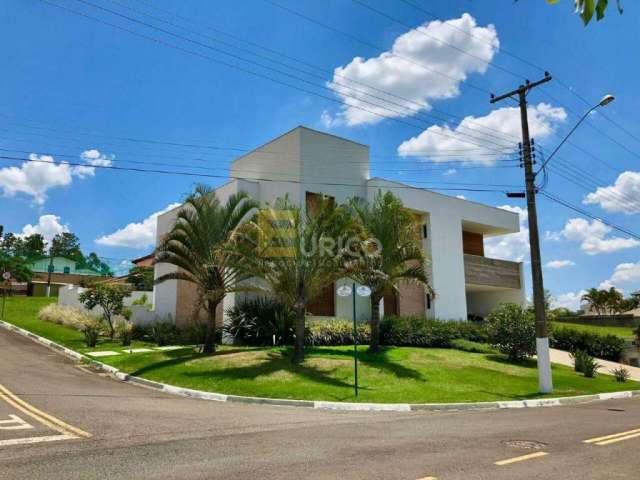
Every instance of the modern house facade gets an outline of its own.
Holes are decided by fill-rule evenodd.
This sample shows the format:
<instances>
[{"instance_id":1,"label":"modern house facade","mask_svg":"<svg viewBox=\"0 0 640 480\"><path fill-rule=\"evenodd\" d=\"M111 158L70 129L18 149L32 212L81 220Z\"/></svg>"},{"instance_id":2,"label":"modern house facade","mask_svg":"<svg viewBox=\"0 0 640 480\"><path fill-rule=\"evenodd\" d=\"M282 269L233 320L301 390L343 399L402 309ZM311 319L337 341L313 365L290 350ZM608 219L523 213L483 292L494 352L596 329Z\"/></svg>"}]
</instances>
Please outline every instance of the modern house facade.
<instances>
[{"instance_id":1,"label":"modern house facade","mask_svg":"<svg viewBox=\"0 0 640 480\"><path fill-rule=\"evenodd\" d=\"M338 204L356 196L372 200L379 191L391 191L415 214L416 229L428 260L429 275L435 294L434 299L420 287L408 284L399 285L399 293L384 297L381 307L384 314L423 315L432 318L460 320L472 315L483 316L500 302L525 303L522 263L486 258L484 254L484 238L519 232L519 216L512 212L380 178L369 178L369 147L349 140L303 127L298 127L237 159L231 165L230 181L216 189L216 194L222 203L232 194L244 191L262 203L273 203L276 199L287 195L290 201L306 209L321 195L331 196ZM168 281L154 287L154 310L159 317L174 318L178 326L187 323L191 317L196 294L193 286L181 281ZM352 299L336 296L336 287L351 280L345 279L327 287L322 299L310 307L310 314L351 319ZM167 233L175 221L178 208L158 216L157 242ZM370 318L369 298L358 298L357 312L361 320ZM177 268L167 264L155 264L155 277ZM242 295L227 295L222 310L234 305Z\"/></svg>"}]
</instances>

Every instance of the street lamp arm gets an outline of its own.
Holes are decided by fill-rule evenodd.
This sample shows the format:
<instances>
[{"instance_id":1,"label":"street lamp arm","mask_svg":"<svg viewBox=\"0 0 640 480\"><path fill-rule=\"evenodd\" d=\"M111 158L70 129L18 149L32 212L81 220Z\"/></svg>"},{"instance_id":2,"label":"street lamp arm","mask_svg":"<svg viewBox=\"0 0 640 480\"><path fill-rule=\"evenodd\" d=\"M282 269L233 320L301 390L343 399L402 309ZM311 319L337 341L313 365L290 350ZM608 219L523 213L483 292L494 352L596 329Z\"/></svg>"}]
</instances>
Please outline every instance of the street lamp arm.
<instances>
[{"instance_id":1,"label":"street lamp arm","mask_svg":"<svg viewBox=\"0 0 640 480\"><path fill-rule=\"evenodd\" d=\"M612 95L605 95L600 102L592 107L586 112L569 132L546 159L538 170L534 175L534 177L538 175L546 166L557 152L573 133L584 120L586 119L588 115L599 107L603 107L607 105L613 101L615 97Z\"/></svg>"}]
</instances>

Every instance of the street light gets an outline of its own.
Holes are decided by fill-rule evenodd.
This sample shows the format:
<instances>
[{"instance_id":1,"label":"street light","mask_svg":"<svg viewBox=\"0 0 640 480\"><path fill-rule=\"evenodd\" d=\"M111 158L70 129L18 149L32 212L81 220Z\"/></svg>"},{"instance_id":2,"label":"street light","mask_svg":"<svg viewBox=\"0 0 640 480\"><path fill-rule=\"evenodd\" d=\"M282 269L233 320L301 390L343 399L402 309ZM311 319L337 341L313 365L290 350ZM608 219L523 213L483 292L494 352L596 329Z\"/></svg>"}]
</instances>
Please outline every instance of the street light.
<instances>
[{"instance_id":1,"label":"street light","mask_svg":"<svg viewBox=\"0 0 640 480\"><path fill-rule=\"evenodd\" d=\"M599 103L595 105L588 110L586 112L564 138L557 146L549 156L543 163L540 168L535 174L536 177L545 167L560 148L567 140L584 120L585 120L588 115L599 107L603 107L609 104L615 100L615 96L608 94L601 99Z\"/></svg>"}]
</instances>

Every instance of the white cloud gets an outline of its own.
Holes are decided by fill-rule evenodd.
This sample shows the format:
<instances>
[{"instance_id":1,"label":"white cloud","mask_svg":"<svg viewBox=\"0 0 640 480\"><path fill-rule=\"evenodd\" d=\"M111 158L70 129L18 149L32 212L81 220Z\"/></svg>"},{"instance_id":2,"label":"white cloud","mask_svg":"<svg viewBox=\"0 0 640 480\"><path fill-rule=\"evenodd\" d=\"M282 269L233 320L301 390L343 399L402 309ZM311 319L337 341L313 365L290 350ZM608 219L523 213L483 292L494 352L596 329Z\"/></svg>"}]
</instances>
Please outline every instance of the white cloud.
<instances>
[{"instance_id":1,"label":"white cloud","mask_svg":"<svg viewBox=\"0 0 640 480\"><path fill-rule=\"evenodd\" d=\"M464 13L461 17L445 21L432 21L405 33L395 40L390 50L372 58L355 57L349 64L335 68L333 80L327 85L345 100L346 104L338 115L347 125L354 125L379 122L383 118L375 113L390 117L408 117L421 110L429 110L431 101L456 97L459 93L459 86L471 72L484 73L499 47L498 35L493 25L479 27L471 15ZM381 99L372 98L366 94L375 96ZM356 108L361 107L373 113ZM445 72L445 76L435 72Z\"/></svg>"},{"instance_id":2,"label":"white cloud","mask_svg":"<svg viewBox=\"0 0 640 480\"><path fill-rule=\"evenodd\" d=\"M521 136L520 115L519 109L515 107L504 107L492 111L484 117L466 116L454 129L447 125L432 125L420 134L400 144L397 150L401 157L413 156L437 162L448 161L446 156L437 157L438 153L454 150L468 151L465 155L465 160L470 163L478 163L486 165L493 165L498 157L494 155L497 149L506 152L516 151L516 139ZM557 108L545 103L541 103L536 106L528 107L529 126L531 136L541 140L552 133L558 123L566 120L566 113L563 108ZM513 138L514 142L496 140L495 136ZM482 132L490 132L490 136L486 136ZM512 154L505 153L504 157ZM500 143L501 147L495 143Z\"/></svg>"},{"instance_id":3,"label":"white cloud","mask_svg":"<svg viewBox=\"0 0 640 480\"><path fill-rule=\"evenodd\" d=\"M611 287L617 287L621 284L632 284L636 285L640 283L640 261L636 263L623 263L616 266L611 277L600 284L599 288L609 289Z\"/></svg>"},{"instance_id":4,"label":"white cloud","mask_svg":"<svg viewBox=\"0 0 640 480\"><path fill-rule=\"evenodd\" d=\"M158 216L181 205L178 203L172 203L162 210L152 214L140 222L133 222L118 230L110 234L97 238L94 242L100 245L115 247L146 248L155 245L156 239L156 230L157 224L156 220Z\"/></svg>"},{"instance_id":5,"label":"white cloud","mask_svg":"<svg viewBox=\"0 0 640 480\"><path fill-rule=\"evenodd\" d=\"M320 117L320 122L323 127L327 129L331 129L338 126L342 125L344 122L340 117L336 117L332 116L328 110L323 110Z\"/></svg>"},{"instance_id":6,"label":"white cloud","mask_svg":"<svg viewBox=\"0 0 640 480\"><path fill-rule=\"evenodd\" d=\"M612 236L608 236L612 228L597 220L594 220L590 222L582 218L573 218L568 220L564 228L561 233L567 240L580 242L580 247L587 255L594 255L613 252L625 249L639 247L640 241L632 238L628 238Z\"/></svg>"},{"instance_id":7,"label":"white cloud","mask_svg":"<svg viewBox=\"0 0 640 480\"><path fill-rule=\"evenodd\" d=\"M575 266L576 265L574 261L568 260L554 260L547 262L545 265L546 268L555 269L560 269L571 266Z\"/></svg>"},{"instance_id":8,"label":"white cloud","mask_svg":"<svg viewBox=\"0 0 640 480\"><path fill-rule=\"evenodd\" d=\"M581 297L587 292L584 290L577 292L569 292L553 296L552 299L551 304L553 308L566 308L573 311L581 309Z\"/></svg>"},{"instance_id":9,"label":"white cloud","mask_svg":"<svg viewBox=\"0 0 640 480\"><path fill-rule=\"evenodd\" d=\"M0 169L0 187L5 195L11 197L19 193L25 194L33 198L34 203L41 205L46 201L48 190L57 187L63 187L71 184L74 176L81 179L94 175L94 168L82 166L73 167L65 162L56 163L53 157L48 155L29 154L31 162L27 161L18 167L8 167Z\"/></svg>"},{"instance_id":10,"label":"white cloud","mask_svg":"<svg viewBox=\"0 0 640 480\"><path fill-rule=\"evenodd\" d=\"M441 174L444 176L449 176L453 175L457 173L457 170L453 168L449 168L451 169L448 169Z\"/></svg>"},{"instance_id":11,"label":"white cloud","mask_svg":"<svg viewBox=\"0 0 640 480\"><path fill-rule=\"evenodd\" d=\"M626 171L620 174L613 185L605 187L598 187L596 191L588 194L583 203L588 204L598 204L605 210L609 212L621 212L629 215L640 213L640 172Z\"/></svg>"},{"instance_id":12,"label":"white cloud","mask_svg":"<svg viewBox=\"0 0 640 480\"><path fill-rule=\"evenodd\" d=\"M69 228L67 224L61 224L60 221L61 217L53 214L47 214L39 217L38 223L36 225L28 224L23 227L22 232L19 236L22 237L28 236L34 234L41 234L47 243L50 243L54 236L65 232L69 232Z\"/></svg>"},{"instance_id":13,"label":"white cloud","mask_svg":"<svg viewBox=\"0 0 640 480\"><path fill-rule=\"evenodd\" d=\"M114 159L115 159L115 154L107 155L103 153L96 149L92 149L84 151L80 154L81 158L86 161L89 165L94 166L111 166Z\"/></svg>"},{"instance_id":14,"label":"white cloud","mask_svg":"<svg viewBox=\"0 0 640 480\"><path fill-rule=\"evenodd\" d=\"M487 257L518 261L524 261L530 249L529 241L528 218L527 210L517 206L504 205L499 208L519 214L520 227L520 231L516 233L489 238L485 240L485 253Z\"/></svg>"}]
</instances>

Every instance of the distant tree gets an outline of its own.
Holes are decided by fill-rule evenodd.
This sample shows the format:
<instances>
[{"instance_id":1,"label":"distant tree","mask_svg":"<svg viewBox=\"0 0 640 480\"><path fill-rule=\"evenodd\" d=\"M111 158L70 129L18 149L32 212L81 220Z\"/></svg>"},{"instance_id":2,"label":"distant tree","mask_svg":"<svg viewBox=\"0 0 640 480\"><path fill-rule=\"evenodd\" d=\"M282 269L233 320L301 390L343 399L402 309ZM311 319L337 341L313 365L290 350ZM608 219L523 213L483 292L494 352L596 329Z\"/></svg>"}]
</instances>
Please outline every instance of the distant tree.
<instances>
[{"instance_id":1,"label":"distant tree","mask_svg":"<svg viewBox=\"0 0 640 480\"><path fill-rule=\"evenodd\" d=\"M99 306L102 310L102 316L108 327L110 339L113 339L115 332L114 317L120 315L126 318L130 315L130 311L124 306L124 298L130 296L129 290L120 285L114 285L98 283L88 289L80 293L78 297L79 301L89 310L93 309L94 307Z\"/></svg>"},{"instance_id":2,"label":"distant tree","mask_svg":"<svg viewBox=\"0 0 640 480\"><path fill-rule=\"evenodd\" d=\"M83 255L81 251L79 238L74 233L68 232L63 232L54 236L51 243L50 251L50 255L65 257L82 263Z\"/></svg>"},{"instance_id":3,"label":"distant tree","mask_svg":"<svg viewBox=\"0 0 640 480\"><path fill-rule=\"evenodd\" d=\"M46 243L44 237L40 233L36 233L22 238L22 246L21 250L20 255L26 258L33 258L42 257L45 253L46 247Z\"/></svg>"},{"instance_id":4,"label":"distant tree","mask_svg":"<svg viewBox=\"0 0 640 480\"><path fill-rule=\"evenodd\" d=\"M13 256L3 252L0 252L0 273L10 272L13 279L20 282L26 282L31 280L33 274L28 261L18 256Z\"/></svg>"},{"instance_id":5,"label":"distant tree","mask_svg":"<svg viewBox=\"0 0 640 480\"><path fill-rule=\"evenodd\" d=\"M618 314L622 312L622 308L623 296L621 292L612 286L606 293L605 298L605 306L606 310L609 315L614 315Z\"/></svg>"},{"instance_id":6,"label":"distant tree","mask_svg":"<svg viewBox=\"0 0 640 480\"><path fill-rule=\"evenodd\" d=\"M135 290L142 291L152 291L154 282L154 268L146 266L136 266L130 269L129 274L126 281L134 286Z\"/></svg>"},{"instance_id":7,"label":"distant tree","mask_svg":"<svg viewBox=\"0 0 640 480\"><path fill-rule=\"evenodd\" d=\"M637 297L630 297L622 300L621 305L621 312L625 312L636 309L640 307L640 299Z\"/></svg>"},{"instance_id":8,"label":"distant tree","mask_svg":"<svg viewBox=\"0 0 640 480\"><path fill-rule=\"evenodd\" d=\"M7 232L2 238L0 244L0 251L7 254L14 255L16 254L16 251L20 251L22 247L22 239L11 232Z\"/></svg>"},{"instance_id":9,"label":"distant tree","mask_svg":"<svg viewBox=\"0 0 640 480\"><path fill-rule=\"evenodd\" d=\"M585 302L589 307L590 311L595 311L597 315L602 315L606 308L606 304L607 300L606 291L595 288L591 288L581 297L581 301Z\"/></svg>"},{"instance_id":10,"label":"distant tree","mask_svg":"<svg viewBox=\"0 0 640 480\"><path fill-rule=\"evenodd\" d=\"M87 257L83 257L83 261L79 263L81 263L83 267L89 268L101 273L102 275L107 276L113 276L110 266L105 262L101 260L99 256L95 252L91 252Z\"/></svg>"}]
</instances>

